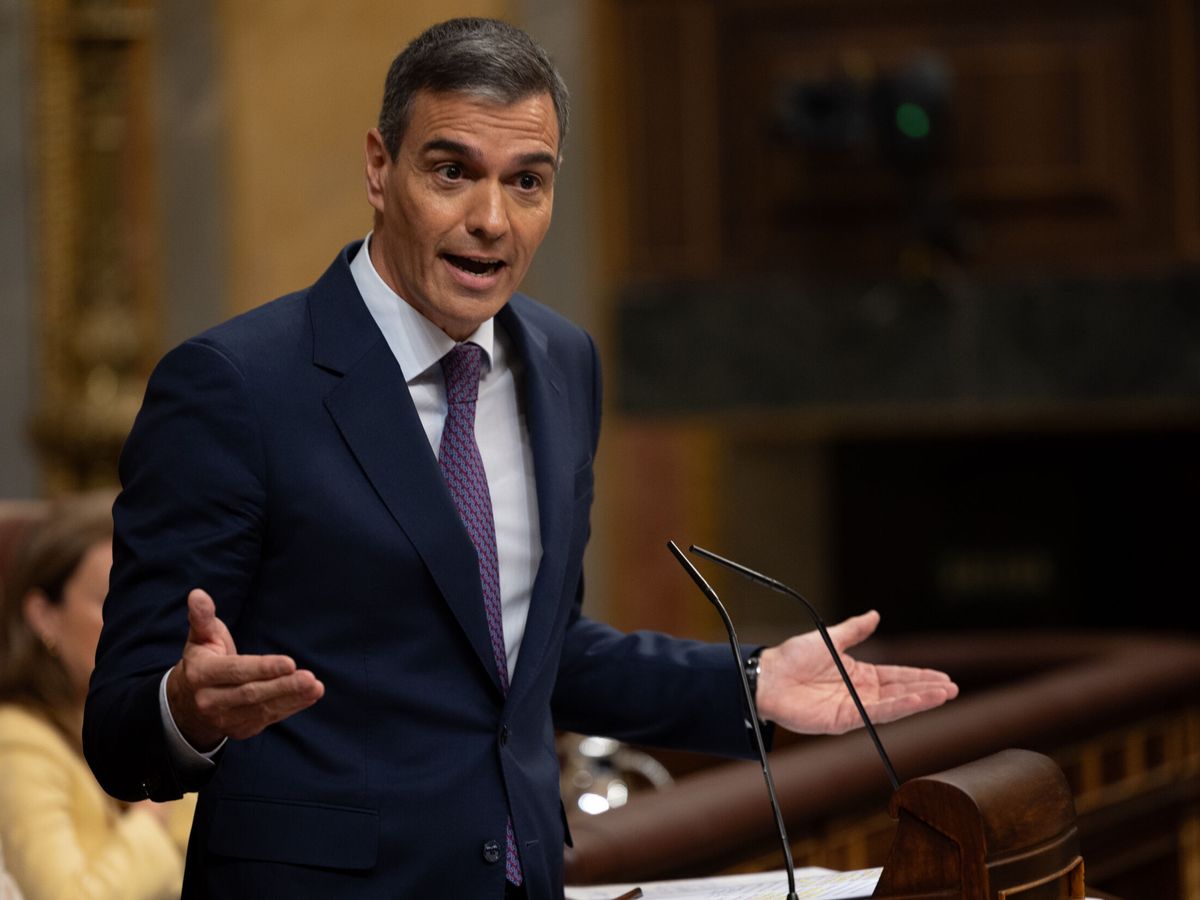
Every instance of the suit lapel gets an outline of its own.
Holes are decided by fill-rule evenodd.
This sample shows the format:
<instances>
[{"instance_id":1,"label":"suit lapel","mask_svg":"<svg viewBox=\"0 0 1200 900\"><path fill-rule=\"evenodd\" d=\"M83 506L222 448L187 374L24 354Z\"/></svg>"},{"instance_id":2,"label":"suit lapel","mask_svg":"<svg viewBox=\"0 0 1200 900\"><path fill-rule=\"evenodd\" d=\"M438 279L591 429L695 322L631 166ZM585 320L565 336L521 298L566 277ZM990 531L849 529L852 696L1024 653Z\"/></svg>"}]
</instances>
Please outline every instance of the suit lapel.
<instances>
[{"instance_id":1,"label":"suit lapel","mask_svg":"<svg viewBox=\"0 0 1200 900\"><path fill-rule=\"evenodd\" d=\"M548 337L514 307L515 301L503 308L496 319L510 336L524 364L522 395L533 455L542 548L542 558L534 583L526 626L516 670L513 674L510 697L519 694L533 679L533 674L540 668L556 616L561 610L560 599L569 539L569 521L573 491L573 455L564 424L569 421L564 379L548 351Z\"/></svg>"},{"instance_id":2,"label":"suit lapel","mask_svg":"<svg viewBox=\"0 0 1200 900\"><path fill-rule=\"evenodd\" d=\"M325 399L325 406L358 463L390 513L420 555L495 686L501 690L488 635L475 552L444 482L400 369L390 349L360 297L349 270L353 244L311 289L309 303L314 335L314 364L343 376Z\"/></svg>"}]
</instances>

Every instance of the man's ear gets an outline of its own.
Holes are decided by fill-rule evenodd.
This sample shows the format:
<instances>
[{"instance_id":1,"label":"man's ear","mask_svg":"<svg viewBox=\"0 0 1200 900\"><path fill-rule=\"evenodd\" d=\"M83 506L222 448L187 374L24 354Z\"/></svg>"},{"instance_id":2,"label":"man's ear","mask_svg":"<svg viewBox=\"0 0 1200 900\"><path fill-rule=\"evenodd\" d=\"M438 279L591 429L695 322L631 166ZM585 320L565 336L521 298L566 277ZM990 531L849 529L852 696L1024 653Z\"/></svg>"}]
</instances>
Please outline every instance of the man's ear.
<instances>
[{"instance_id":1,"label":"man's ear","mask_svg":"<svg viewBox=\"0 0 1200 900\"><path fill-rule=\"evenodd\" d=\"M365 170L368 199L372 207L378 212L383 213L385 190L390 172L392 160L378 128L372 128L366 133L365 146Z\"/></svg>"},{"instance_id":2,"label":"man's ear","mask_svg":"<svg viewBox=\"0 0 1200 900\"><path fill-rule=\"evenodd\" d=\"M22 602L22 612L27 623L32 631L52 654L57 650L60 622L59 609L52 603L43 591L35 589L27 593Z\"/></svg>"}]
</instances>

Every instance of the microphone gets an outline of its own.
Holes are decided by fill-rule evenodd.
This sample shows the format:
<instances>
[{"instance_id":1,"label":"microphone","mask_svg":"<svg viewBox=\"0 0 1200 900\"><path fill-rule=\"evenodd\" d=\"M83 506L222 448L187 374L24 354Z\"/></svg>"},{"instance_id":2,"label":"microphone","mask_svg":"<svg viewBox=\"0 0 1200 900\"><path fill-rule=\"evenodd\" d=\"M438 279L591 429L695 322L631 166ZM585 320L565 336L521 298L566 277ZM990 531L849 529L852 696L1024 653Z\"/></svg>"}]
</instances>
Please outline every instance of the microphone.
<instances>
[{"instance_id":1,"label":"microphone","mask_svg":"<svg viewBox=\"0 0 1200 900\"><path fill-rule=\"evenodd\" d=\"M875 746L892 785L893 791L899 790L900 782L890 760L831 639L825 624L812 604L799 592L776 580L731 560L693 544L689 550L737 572L752 581L798 600L807 611L830 653L844 683Z\"/></svg>"},{"instance_id":2,"label":"microphone","mask_svg":"<svg viewBox=\"0 0 1200 900\"><path fill-rule=\"evenodd\" d=\"M786 900L800 900L796 891L794 867L791 850L768 761L754 702L733 623L716 593L673 541L668 541L668 548L688 573L700 589L717 610L725 626L742 685L748 722L753 732L757 750L773 810L785 860L788 883L788 892Z\"/></svg>"}]
</instances>

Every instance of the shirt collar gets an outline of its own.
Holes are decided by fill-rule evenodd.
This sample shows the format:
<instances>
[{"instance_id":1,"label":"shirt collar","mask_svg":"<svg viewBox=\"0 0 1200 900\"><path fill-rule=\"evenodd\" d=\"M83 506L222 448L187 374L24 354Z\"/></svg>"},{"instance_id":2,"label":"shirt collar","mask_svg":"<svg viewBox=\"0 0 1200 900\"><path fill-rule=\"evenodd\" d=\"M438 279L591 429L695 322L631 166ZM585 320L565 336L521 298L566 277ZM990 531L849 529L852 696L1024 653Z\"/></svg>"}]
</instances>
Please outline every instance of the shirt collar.
<instances>
[{"instance_id":1,"label":"shirt collar","mask_svg":"<svg viewBox=\"0 0 1200 900\"><path fill-rule=\"evenodd\" d=\"M369 247L371 236L369 232L350 264L351 275L370 313L382 332L400 367L405 379L409 384L425 375L455 345L455 341L391 289L377 272L370 258ZM494 366L495 342L494 319L488 318L467 340L479 345L484 350L485 370Z\"/></svg>"}]
</instances>

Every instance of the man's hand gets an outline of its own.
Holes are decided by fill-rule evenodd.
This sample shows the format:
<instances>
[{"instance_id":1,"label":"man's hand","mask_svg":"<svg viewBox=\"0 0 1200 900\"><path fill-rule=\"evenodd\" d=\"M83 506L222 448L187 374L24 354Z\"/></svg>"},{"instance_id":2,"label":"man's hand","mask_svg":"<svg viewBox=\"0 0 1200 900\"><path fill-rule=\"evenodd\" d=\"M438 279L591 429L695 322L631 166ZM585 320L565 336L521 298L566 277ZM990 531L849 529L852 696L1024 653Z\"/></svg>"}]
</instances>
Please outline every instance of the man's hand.
<instances>
[{"instance_id":1,"label":"man's hand","mask_svg":"<svg viewBox=\"0 0 1200 900\"><path fill-rule=\"evenodd\" d=\"M859 714L819 633L814 631L793 637L762 652L756 700L760 717L795 732L813 734L840 734L862 725ZM958 688L946 674L935 670L859 663L843 651L869 638L879 623L879 614L873 611L848 619L827 629L873 723L884 723L941 705L957 696Z\"/></svg>"},{"instance_id":2,"label":"man's hand","mask_svg":"<svg viewBox=\"0 0 1200 900\"><path fill-rule=\"evenodd\" d=\"M312 705L323 696L324 686L310 670L297 670L294 660L283 655L238 655L228 627L217 617L214 601L205 591L196 588L188 596L189 632L181 660L170 672L167 682L167 696L172 716L182 735L196 749L202 752L215 748L224 737L243 739L257 734L268 726Z\"/></svg>"}]
</instances>

